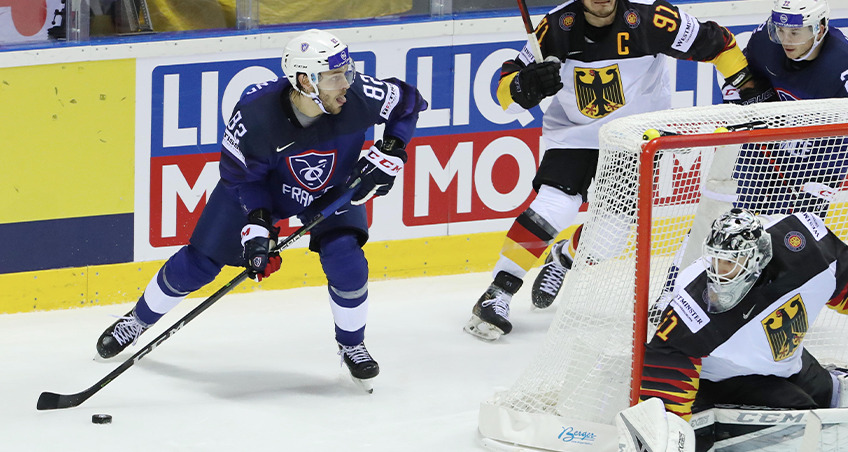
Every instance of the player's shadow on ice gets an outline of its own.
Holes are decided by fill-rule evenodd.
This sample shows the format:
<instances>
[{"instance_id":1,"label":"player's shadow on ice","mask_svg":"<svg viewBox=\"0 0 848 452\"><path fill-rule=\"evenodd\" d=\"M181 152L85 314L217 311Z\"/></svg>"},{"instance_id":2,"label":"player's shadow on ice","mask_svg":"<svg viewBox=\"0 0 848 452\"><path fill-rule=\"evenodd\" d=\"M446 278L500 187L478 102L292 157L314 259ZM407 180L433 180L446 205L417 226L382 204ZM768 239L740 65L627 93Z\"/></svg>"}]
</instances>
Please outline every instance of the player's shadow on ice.
<instances>
[{"instance_id":1,"label":"player's shadow on ice","mask_svg":"<svg viewBox=\"0 0 848 452\"><path fill-rule=\"evenodd\" d=\"M339 378L329 378L320 375L291 372L269 371L260 369L216 370L205 369L201 371L192 368L159 361L152 358L136 364L145 370L186 382L187 386L185 390L204 390L213 396L225 399L246 399L259 398L266 399L275 395L298 394L306 394L331 397L350 392L352 388L339 383Z\"/></svg>"}]
</instances>

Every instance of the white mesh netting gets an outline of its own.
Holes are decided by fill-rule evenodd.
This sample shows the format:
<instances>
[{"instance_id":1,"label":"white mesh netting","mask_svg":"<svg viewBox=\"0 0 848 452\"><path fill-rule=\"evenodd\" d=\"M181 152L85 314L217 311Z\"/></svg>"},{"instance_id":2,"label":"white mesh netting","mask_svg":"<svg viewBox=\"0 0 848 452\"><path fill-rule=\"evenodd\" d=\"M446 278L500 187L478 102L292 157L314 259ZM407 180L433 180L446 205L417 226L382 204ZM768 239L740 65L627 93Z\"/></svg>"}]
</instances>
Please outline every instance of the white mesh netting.
<instances>
[{"instance_id":1,"label":"white mesh netting","mask_svg":"<svg viewBox=\"0 0 848 452\"><path fill-rule=\"evenodd\" d=\"M655 112L619 119L604 126L600 133L600 157L584 229L573 269L568 274L559 298L558 311L538 354L511 388L484 404L498 416L481 416L480 432L500 440L543 448L527 437L509 438L517 419L545 415L611 425L617 412L628 406L631 378L635 258L635 241L639 163L643 133L650 128L682 135L712 133L718 128L754 122L769 129L845 123L848 136L848 100L833 100L768 103L749 106L721 105ZM725 146L718 148L731 153L732 179L731 197L735 191L736 203L760 213L790 213L794 211L814 211L826 217L826 224L844 240L848 239L848 195L845 186L848 158L843 136ZM653 205L651 238L650 301L658 300L663 290L669 269L686 233L692 229L716 146L658 151L653 163ZM848 330L848 318L825 309L804 341L821 362L848 362L844 339ZM721 199L721 183L714 194Z\"/></svg>"}]
</instances>

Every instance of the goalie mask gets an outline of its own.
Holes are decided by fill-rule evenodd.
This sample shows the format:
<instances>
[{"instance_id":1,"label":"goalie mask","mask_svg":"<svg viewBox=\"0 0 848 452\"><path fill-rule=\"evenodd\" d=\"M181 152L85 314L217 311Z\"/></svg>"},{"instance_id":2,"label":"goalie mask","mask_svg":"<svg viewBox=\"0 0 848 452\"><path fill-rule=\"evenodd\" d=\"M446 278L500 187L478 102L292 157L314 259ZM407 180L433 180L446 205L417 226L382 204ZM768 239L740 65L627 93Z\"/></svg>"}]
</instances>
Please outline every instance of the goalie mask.
<instances>
[{"instance_id":1,"label":"goalie mask","mask_svg":"<svg viewBox=\"0 0 848 452\"><path fill-rule=\"evenodd\" d=\"M714 221L703 247L707 275L709 279L707 284L708 302L707 310L711 313L719 313L724 312L736 306L750 290L772 257L771 238L755 215L747 210L734 208Z\"/></svg>"},{"instance_id":2,"label":"goalie mask","mask_svg":"<svg viewBox=\"0 0 848 452\"><path fill-rule=\"evenodd\" d=\"M284 50L281 65L285 75L298 92L311 98L321 109L324 113L328 113L319 97L320 90L339 90L347 88L353 83L355 76L355 68L347 46L335 36L327 32L315 29L311 29L290 40ZM298 82L297 76L300 72L306 74L315 91L311 93L305 92ZM326 73L333 70L332 74Z\"/></svg>"},{"instance_id":3,"label":"goalie mask","mask_svg":"<svg viewBox=\"0 0 848 452\"><path fill-rule=\"evenodd\" d=\"M767 22L768 32L771 41L786 47L805 47L810 44L809 49L802 55L796 58L789 57L796 61L806 60L822 42L826 34L829 17L829 7L826 0L776 0L770 17Z\"/></svg>"}]
</instances>

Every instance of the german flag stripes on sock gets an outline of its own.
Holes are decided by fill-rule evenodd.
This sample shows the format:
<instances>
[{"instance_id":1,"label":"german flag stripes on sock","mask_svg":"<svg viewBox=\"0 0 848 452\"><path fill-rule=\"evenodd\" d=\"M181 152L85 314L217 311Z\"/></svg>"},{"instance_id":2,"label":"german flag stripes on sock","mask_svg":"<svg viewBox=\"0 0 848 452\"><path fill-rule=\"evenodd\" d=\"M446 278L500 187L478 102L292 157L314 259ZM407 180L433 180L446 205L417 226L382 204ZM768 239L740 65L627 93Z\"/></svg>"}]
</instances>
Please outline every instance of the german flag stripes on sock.
<instances>
[{"instance_id":1,"label":"german flag stripes on sock","mask_svg":"<svg viewBox=\"0 0 848 452\"><path fill-rule=\"evenodd\" d=\"M502 249L501 254L528 272L554 239L558 233L548 222L529 207L525 212L519 215L508 232Z\"/></svg>"}]
</instances>

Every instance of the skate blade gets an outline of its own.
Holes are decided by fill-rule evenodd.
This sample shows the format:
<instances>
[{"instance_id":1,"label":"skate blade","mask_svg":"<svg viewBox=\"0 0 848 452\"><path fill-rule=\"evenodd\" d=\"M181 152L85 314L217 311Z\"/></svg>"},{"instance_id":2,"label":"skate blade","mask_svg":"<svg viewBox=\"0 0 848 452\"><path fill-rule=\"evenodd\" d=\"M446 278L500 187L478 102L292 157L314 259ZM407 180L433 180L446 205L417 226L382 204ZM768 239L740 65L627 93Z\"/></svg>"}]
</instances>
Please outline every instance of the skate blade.
<instances>
[{"instance_id":1,"label":"skate blade","mask_svg":"<svg viewBox=\"0 0 848 452\"><path fill-rule=\"evenodd\" d=\"M373 391L373 387L372 382L373 378L371 379L359 379L352 376L350 377L356 385L367 393L372 395Z\"/></svg>"},{"instance_id":2,"label":"skate blade","mask_svg":"<svg viewBox=\"0 0 848 452\"><path fill-rule=\"evenodd\" d=\"M548 308L553 304L553 300L552 299L549 303L546 301L533 299L531 305L531 309L534 310L544 310Z\"/></svg>"},{"instance_id":3,"label":"skate blade","mask_svg":"<svg viewBox=\"0 0 848 452\"><path fill-rule=\"evenodd\" d=\"M119 355L117 355L115 357L109 358L105 358L95 351L93 361L101 363L114 363L116 362L115 358Z\"/></svg>"},{"instance_id":4,"label":"skate blade","mask_svg":"<svg viewBox=\"0 0 848 452\"><path fill-rule=\"evenodd\" d=\"M500 338L504 334L501 329L489 323L485 322L474 314L463 329L466 332L480 339L488 341L494 341Z\"/></svg>"}]
</instances>

